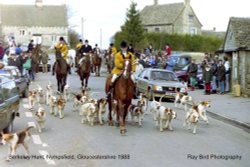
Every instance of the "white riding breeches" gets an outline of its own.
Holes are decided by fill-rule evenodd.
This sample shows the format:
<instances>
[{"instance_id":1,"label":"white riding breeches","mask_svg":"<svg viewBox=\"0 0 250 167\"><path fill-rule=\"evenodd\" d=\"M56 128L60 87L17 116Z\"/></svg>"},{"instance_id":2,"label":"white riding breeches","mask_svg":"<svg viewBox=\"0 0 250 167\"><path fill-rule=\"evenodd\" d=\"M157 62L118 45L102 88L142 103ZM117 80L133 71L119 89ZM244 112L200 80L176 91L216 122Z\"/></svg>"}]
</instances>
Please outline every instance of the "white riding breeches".
<instances>
[{"instance_id":1,"label":"white riding breeches","mask_svg":"<svg viewBox=\"0 0 250 167\"><path fill-rule=\"evenodd\" d=\"M114 83L118 76L117 74L113 74L112 77L111 82ZM130 76L132 81L133 81L134 84L135 82L135 77L133 72Z\"/></svg>"}]
</instances>

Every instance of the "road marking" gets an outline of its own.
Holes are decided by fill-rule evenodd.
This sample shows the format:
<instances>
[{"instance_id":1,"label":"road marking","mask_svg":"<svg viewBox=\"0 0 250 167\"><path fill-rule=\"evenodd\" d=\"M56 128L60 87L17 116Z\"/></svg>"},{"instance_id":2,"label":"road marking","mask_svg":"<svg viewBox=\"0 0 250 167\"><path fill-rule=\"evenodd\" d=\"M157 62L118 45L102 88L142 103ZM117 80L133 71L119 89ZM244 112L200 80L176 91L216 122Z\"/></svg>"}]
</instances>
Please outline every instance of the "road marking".
<instances>
[{"instance_id":1,"label":"road marking","mask_svg":"<svg viewBox=\"0 0 250 167\"><path fill-rule=\"evenodd\" d=\"M29 104L23 104L23 107L26 109L30 109L30 108Z\"/></svg>"},{"instance_id":2,"label":"road marking","mask_svg":"<svg viewBox=\"0 0 250 167\"><path fill-rule=\"evenodd\" d=\"M28 122L28 126L34 126L32 127L36 128L36 126L35 122Z\"/></svg>"},{"instance_id":3,"label":"road marking","mask_svg":"<svg viewBox=\"0 0 250 167\"><path fill-rule=\"evenodd\" d=\"M43 150L39 150L39 153L44 156L46 162L50 165L56 165L55 161L48 158L49 154L47 151Z\"/></svg>"},{"instance_id":4,"label":"road marking","mask_svg":"<svg viewBox=\"0 0 250 167\"><path fill-rule=\"evenodd\" d=\"M26 117L33 117L33 116L32 112L25 112Z\"/></svg>"},{"instance_id":5,"label":"road marking","mask_svg":"<svg viewBox=\"0 0 250 167\"><path fill-rule=\"evenodd\" d=\"M41 145L44 147L48 147L48 144L44 143Z\"/></svg>"},{"instance_id":6,"label":"road marking","mask_svg":"<svg viewBox=\"0 0 250 167\"><path fill-rule=\"evenodd\" d=\"M24 98L22 99L24 103L27 102L28 102L28 98Z\"/></svg>"},{"instance_id":7,"label":"road marking","mask_svg":"<svg viewBox=\"0 0 250 167\"><path fill-rule=\"evenodd\" d=\"M31 135L34 143L37 144L41 145L42 143L41 139L39 135Z\"/></svg>"}]
</instances>

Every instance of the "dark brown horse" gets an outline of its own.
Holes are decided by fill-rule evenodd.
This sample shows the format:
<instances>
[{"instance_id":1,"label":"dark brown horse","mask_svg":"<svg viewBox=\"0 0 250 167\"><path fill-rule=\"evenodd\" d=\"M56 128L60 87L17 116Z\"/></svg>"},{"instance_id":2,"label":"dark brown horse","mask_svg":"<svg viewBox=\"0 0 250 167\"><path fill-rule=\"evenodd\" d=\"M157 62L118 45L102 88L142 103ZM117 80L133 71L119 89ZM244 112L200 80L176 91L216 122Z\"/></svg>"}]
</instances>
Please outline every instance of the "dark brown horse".
<instances>
[{"instance_id":1,"label":"dark brown horse","mask_svg":"<svg viewBox=\"0 0 250 167\"><path fill-rule=\"evenodd\" d=\"M34 68L34 72L37 73L39 72L39 64L41 60L41 44L37 44L33 49L32 51L32 55L34 62L34 66L33 64Z\"/></svg>"},{"instance_id":2,"label":"dark brown horse","mask_svg":"<svg viewBox=\"0 0 250 167\"><path fill-rule=\"evenodd\" d=\"M60 50L55 48L56 52L55 50L56 62L55 67L56 77L57 81L58 91L62 93L65 85L66 85L68 70L67 62L66 61L62 56Z\"/></svg>"},{"instance_id":3,"label":"dark brown horse","mask_svg":"<svg viewBox=\"0 0 250 167\"><path fill-rule=\"evenodd\" d=\"M134 88L134 84L132 80L131 79L131 73L132 67L131 60L127 59L125 60L124 61L124 68L122 73L119 78L115 81L113 88L113 99L117 101L118 104L117 109L117 124L120 125L120 133L122 134L126 134L125 121L128 111L128 107L130 106L133 96ZM111 103L112 99L110 98L108 99L109 107L109 125L113 125L111 109ZM108 93L109 89L110 82L110 78L107 78L106 85L106 93Z\"/></svg>"},{"instance_id":4,"label":"dark brown horse","mask_svg":"<svg viewBox=\"0 0 250 167\"><path fill-rule=\"evenodd\" d=\"M90 75L90 56L88 53L83 59L80 65L79 64L79 68L78 75L80 76L81 84L82 84L82 88L87 88L88 84L88 80ZM84 81L85 79L85 83L84 85Z\"/></svg>"},{"instance_id":5,"label":"dark brown horse","mask_svg":"<svg viewBox=\"0 0 250 167\"><path fill-rule=\"evenodd\" d=\"M81 56L80 49L75 49L76 54L75 55L75 61L74 59L75 63L75 66L76 68L79 61Z\"/></svg>"},{"instance_id":6,"label":"dark brown horse","mask_svg":"<svg viewBox=\"0 0 250 167\"><path fill-rule=\"evenodd\" d=\"M94 69L95 76L100 76L100 71L102 60L102 58L98 56L100 55L96 53L95 52L92 56L92 60Z\"/></svg>"}]
</instances>

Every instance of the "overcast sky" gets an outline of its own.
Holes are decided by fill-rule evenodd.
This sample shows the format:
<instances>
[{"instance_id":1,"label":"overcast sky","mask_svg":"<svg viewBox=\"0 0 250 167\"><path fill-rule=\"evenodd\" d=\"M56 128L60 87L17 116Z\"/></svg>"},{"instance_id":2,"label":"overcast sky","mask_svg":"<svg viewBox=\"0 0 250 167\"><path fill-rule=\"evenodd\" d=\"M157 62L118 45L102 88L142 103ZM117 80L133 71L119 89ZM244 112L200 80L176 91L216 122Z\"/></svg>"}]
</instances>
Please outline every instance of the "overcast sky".
<instances>
[{"instance_id":1,"label":"overcast sky","mask_svg":"<svg viewBox=\"0 0 250 167\"><path fill-rule=\"evenodd\" d=\"M67 4L70 8L72 15L70 18L70 24L75 30L81 34L81 18L85 19L84 20L83 28L84 30L84 38L89 40L92 45L102 43L102 48L107 48L110 42L110 38L116 32L120 30L120 26L124 23L126 11L129 7L131 3L131 0L43 0L44 4ZM217 31L226 31L229 19L229 18L233 16L238 17L250 17L250 0L191 0L191 5L193 9L203 26L202 29L213 29L215 26ZM34 4L35 0L0 0L3 4ZM137 4L137 8L140 10L144 8L147 5L152 5L155 0L134 0ZM159 4L173 3L178 2L183 2L186 0L158 0Z\"/></svg>"}]
</instances>

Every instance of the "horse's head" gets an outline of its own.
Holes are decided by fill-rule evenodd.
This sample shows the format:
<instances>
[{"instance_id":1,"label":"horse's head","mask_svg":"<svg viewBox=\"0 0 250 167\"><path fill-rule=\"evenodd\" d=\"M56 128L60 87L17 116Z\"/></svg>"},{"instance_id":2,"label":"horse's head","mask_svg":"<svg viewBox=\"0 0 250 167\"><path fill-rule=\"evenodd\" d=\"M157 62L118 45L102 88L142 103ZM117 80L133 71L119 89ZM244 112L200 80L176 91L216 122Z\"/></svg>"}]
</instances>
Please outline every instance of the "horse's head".
<instances>
[{"instance_id":1,"label":"horse's head","mask_svg":"<svg viewBox=\"0 0 250 167\"><path fill-rule=\"evenodd\" d=\"M131 60L129 59L125 59L124 62L123 68L124 66L123 75L126 79L127 78L129 77L131 72L132 68Z\"/></svg>"},{"instance_id":2,"label":"horse's head","mask_svg":"<svg viewBox=\"0 0 250 167\"><path fill-rule=\"evenodd\" d=\"M62 58L61 52L60 49L56 48L55 49L55 54L56 60L58 60Z\"/></svg>"}]
</instances>

